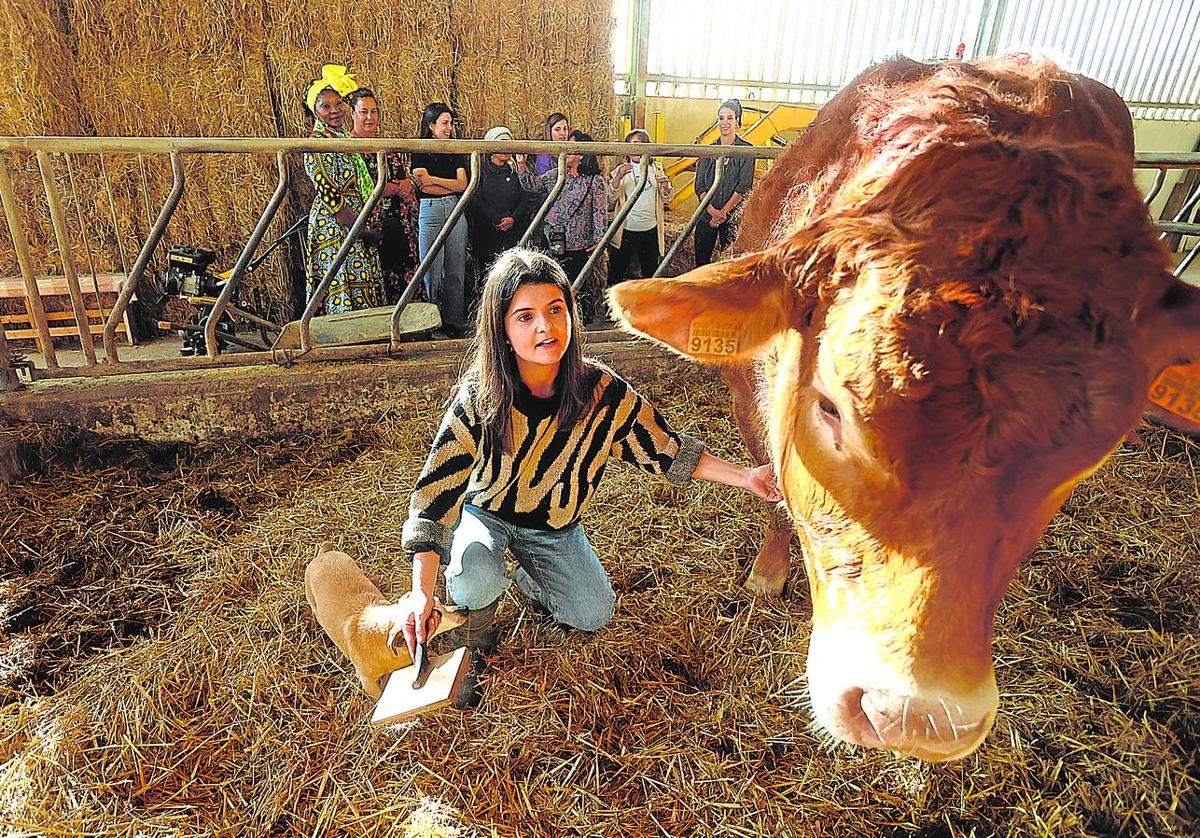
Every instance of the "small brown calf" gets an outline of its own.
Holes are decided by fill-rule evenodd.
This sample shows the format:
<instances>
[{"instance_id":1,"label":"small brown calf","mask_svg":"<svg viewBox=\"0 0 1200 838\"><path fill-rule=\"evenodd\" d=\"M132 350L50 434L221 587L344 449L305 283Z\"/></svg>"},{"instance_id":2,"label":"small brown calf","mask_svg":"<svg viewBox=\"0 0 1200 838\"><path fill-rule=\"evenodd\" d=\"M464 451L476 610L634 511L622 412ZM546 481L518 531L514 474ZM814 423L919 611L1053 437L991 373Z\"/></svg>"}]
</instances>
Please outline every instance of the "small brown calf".
<instances>
[{"instance_id":1,"label":"small brown calf","mask_svg":"<svg viewBox=\"0 0 1200 838\"><path fill-rule=\"evenodd\" d=\"M343 653L351 660L364 689L372 697L378 699L382 693L381 679L387 674L410 665L412 661L403 640L402 631L405 614L405 598L390 604L378 588L368 579L350 556L334 549L333 543L323 542L305 570L306 597L320 625ZM438 634L461 625L465 618L460 614L443 610L440 624L434 633Z\"/></svg>"}]
</instances>

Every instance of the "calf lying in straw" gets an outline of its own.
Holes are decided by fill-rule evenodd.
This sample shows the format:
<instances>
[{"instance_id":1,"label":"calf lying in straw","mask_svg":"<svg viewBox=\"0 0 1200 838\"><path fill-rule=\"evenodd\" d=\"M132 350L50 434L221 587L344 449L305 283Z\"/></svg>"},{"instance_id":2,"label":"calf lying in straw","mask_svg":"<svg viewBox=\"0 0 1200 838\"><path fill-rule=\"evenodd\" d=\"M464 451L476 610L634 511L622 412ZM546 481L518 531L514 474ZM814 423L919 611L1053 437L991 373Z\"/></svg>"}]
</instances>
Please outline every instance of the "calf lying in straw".
<instances>
[{"instance_id":1,"label":"calf lying in straw","mask_svg":"<svg viewBox=\"0 0 1200 838\"><path fill-rule=\"evenodd\" d=\"M405 612L403 602L389 603L377 587L368 579L350 556L334 549L332 542L322 542L317 555L308 563L305 573L306 597L320 625L343 653L350 659L366 693L377 699L382 693L381 679L386 675L413 663L403 640L402 629ZM461 614L443 611L442 618L435 634L458 627L465 621Z\"/></svg>"}]
</instances>

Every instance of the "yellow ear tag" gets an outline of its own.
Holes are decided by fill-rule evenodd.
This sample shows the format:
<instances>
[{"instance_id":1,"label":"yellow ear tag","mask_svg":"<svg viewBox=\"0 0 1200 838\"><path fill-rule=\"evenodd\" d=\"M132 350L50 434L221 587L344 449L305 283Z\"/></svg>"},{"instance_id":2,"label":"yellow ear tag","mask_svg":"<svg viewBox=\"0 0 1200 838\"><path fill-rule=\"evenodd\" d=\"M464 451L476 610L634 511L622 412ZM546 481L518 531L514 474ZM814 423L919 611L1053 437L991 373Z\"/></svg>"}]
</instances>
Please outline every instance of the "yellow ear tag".
<instances>
[{"instance_id":1,"label":"yellow ear tag","mask_svg":"<svg viewBox=\"0 0 1200 838\"><path fill-rule=\"evenodd\" d=\"M1193 421L1200 421L1200 362L1188 365L1168 367L1163 370L1150 388L1149 400L1166 410Z\"/></svg>"},{"instance_id":2,"label":"yellow ear tag","mask_svg":"<svg viewBox=\"0 0 1200 838\"><path fill-rule=\"evenodd\" d=\"M740 326L735 323L715 323L698 319L691 322L687 348L688 352L695 355L733 356L737 353L740 336Z\"/></svg>"}]
</instances>

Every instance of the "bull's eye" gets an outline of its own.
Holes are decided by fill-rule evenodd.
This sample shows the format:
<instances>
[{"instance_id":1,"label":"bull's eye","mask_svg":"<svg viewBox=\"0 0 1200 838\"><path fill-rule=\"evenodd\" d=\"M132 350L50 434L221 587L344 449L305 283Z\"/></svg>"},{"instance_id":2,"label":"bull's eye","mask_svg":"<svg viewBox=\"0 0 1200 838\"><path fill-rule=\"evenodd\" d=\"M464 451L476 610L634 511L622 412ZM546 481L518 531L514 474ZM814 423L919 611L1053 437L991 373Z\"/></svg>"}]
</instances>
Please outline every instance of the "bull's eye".
<instances>
[{"instance_id":1,"label":"bull's eye","mask_svg":"<svg viewBox=\"0 0 1200 838\"><path fill-rule=\"evenodd\" d=\"M835 404L829 399L823 395L818 395L818 407L822 412L833 419L840 419L840 414Z\"/></svg>"}]
</instances>

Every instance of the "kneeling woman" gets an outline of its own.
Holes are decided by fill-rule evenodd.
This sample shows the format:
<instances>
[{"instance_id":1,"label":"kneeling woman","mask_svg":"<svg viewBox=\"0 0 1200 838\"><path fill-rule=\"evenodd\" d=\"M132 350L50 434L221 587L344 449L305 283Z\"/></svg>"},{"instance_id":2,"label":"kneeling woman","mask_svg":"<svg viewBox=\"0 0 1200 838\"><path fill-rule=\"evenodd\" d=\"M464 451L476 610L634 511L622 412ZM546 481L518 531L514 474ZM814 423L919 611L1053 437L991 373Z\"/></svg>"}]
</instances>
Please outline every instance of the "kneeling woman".
<instances>
[{"instance_id":1,"label":"kneeling woman","mask_svg":"<svg viewBox=\"0 0 1200 838\"><path fill-rule=\"evenodd\" d=\"M534 604L562 624L587 631L598 630L613 617L615 597L611 582L579 523L611 456L681 486L694 477L744 488L771 502L780 498L771 467L743 468L706 453L698 440L672 431L658 411L616 374L582 354L582 331L569 281L557 262L538 252L515 249L501 255L487 277L479 310L473 362L454 394L412 495L401 544L413 561L413 609L404 633L411 650L436 628L438 617L431 609L438 565L445 562L446 590L452 601L469 609L466 644L487 651L496 642L492 625L498 600L512 582ZM510 548L519 565L511 579L505 574L504 551Z\"/></svg>"}]
</instances>

